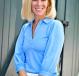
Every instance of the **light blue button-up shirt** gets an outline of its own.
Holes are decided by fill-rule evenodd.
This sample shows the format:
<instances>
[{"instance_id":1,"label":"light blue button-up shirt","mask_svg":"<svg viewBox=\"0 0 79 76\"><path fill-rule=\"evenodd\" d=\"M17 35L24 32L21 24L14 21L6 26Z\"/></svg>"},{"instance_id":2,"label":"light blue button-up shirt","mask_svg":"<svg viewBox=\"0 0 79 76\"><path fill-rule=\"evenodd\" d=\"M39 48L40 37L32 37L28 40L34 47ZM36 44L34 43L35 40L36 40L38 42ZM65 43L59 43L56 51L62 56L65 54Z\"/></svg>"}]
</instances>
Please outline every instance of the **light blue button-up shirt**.
<instances>
[{"instance_id":1,"label":"light blue button-up shirt","mask_svg":"<svg viewBox=\"0 0 79 76\"><path fill-rule=\"evenodd\" d=\"M48 18L48 17L45 18L39 21L39 23L38 23L34 33L34 37L32 39L32 25L33 21L31 21L29 22L24 24L22 28L16 43L15 51L14 55L14 59L16 71L17 72L21 70L26 70L24 71L29 72L43 75L44 76L57 76L57 67L59 60L63 45L64 41L64 31L62 23L60 21Z\"/></svg>"}]
</instances>

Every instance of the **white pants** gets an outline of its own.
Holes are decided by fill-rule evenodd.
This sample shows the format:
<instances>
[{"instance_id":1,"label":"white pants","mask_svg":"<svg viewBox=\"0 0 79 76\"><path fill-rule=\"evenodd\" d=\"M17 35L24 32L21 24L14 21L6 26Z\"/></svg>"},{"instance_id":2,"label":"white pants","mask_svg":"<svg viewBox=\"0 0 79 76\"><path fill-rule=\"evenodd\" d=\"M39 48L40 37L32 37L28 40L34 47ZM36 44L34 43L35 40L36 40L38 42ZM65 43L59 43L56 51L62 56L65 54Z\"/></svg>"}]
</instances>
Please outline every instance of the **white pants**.
<instances>
[{"instance_id":1,"label":"white pants","mask_svg":"<svg viewBox=\"0 0 79 76\"><path fill-rule=\"evenodd\" d=\"M27 76L40 76L38 74L28 73L27 72Z\"/></svg>"}]
</instances>

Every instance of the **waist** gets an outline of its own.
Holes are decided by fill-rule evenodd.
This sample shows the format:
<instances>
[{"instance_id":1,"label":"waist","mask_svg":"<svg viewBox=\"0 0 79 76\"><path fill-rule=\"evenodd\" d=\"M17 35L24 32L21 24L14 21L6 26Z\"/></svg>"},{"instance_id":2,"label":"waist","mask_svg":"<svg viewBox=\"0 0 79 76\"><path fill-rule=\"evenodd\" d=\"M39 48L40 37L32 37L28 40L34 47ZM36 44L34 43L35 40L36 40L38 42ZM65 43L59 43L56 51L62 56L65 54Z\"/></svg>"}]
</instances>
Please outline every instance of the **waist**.
<instances>
[{"instance_id":1,"label":"waist","mask_svg":"<svg viewBox=\"0 0 79 76\"><path fill-rule=\"evenodd\" d=\"M40 76L37 74L31 73L27 72L27 76Z\"/></svg>"}]
</instances>

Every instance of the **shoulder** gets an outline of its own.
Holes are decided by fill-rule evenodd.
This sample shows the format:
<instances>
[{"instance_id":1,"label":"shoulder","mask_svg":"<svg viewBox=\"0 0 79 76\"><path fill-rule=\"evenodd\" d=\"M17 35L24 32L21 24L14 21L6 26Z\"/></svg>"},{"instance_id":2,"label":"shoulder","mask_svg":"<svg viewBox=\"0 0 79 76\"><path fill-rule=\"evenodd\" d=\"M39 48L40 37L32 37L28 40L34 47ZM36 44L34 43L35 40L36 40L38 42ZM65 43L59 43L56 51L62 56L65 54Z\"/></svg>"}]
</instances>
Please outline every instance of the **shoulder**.
<instances>
[{"instance_id":1,"label":"shoulder","mask_svg":"<svg viewBox=\"0 0 79 76\"><path fill-rule=\"evenodd\" d=\"M23 24L22 28L25 28L30 25L30 22L25 22L27 23Z\"/></svg>"},{"instance_id":2,"label":"shoulder","mask_svg":"<svg viewBox=\"0 0 79 76\"><path fill-rule=\"evenodd\" d=\"M59 20L51 19L52 26L57 27L63 27L63 25L61 21Z\"/></svg>"},{"instance_id":3,"label":"shoulder","mask_svg":"<svg viewBox=\"0 0 79 76\"><path fill-rule=\"evenodd\" d=\"M54 27L60 27L61 28L62 27L63 29L63 25L61 21L56 19L56 20L51 18L47 18L43 21L46 23L48 24L46 25L50 25L48 26L53 28Z\"/></svg>"},{"instance_id":4,"label":"shoulder","mask_svg":"<svg viewBox=\"0 0 79 76\"><path fill-rule=\"evenodd\" d=\"M53 28L58 29L62 29L63 31L64 28L62 22L59 20L51 19L51 28L55 29Z\"/></svg>"},{"instance_id":5,"label":"shoulder","mask_svg":"<svg viewBox=\"0 0 79 76\"><path fill-rule=\"evenodd\" d=\"M25 32L26 28L30 25L30 22L27 22L23 24L21 30L24 30Z\"/></svg>"},{"instance_id":6,"label":"shoulder","mask_svg":"<svg viewBox=\"0 0 79 76\"><path fill-rule=\"evenodd\" d=\"M50 27L49 31L49 35L50 33L54 33L57 34L55 33L60 34L60 33L64 34L64 28L62 22L58 20L51 19L50 22L51 20L49 27Z\"/></svg>"},{"instance_id":7,"label":"shoulder","mask_svg":"<svg viewBox=\"0 0 79 76\"><path fill-rule=\"evenodd\" d=\"M58 20L54 20L54 23L56 26L63 27L63 26L62 22Z\"/></svg>"}]
</instances>

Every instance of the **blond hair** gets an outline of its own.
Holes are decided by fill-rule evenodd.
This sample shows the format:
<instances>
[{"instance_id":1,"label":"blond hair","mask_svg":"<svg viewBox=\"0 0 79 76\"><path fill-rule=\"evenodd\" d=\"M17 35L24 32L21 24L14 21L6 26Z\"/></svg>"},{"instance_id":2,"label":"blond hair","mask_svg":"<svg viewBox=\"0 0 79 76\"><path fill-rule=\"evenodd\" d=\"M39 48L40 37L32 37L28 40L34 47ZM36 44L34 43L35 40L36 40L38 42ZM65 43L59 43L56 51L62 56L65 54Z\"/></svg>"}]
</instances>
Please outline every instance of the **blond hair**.
<instances>
[{"instance_id":1,"label":"blond hair","mask_svg":"<svg viewBox=\"0 0 79 76\"><path fill-rule=\"evenodd\" d=\"M31 10L31 0L22 0L22 6L21 13L21 17L22 19L30 21L31 20L34 18L34 15ZM57 17L56 16L55 1L56 0L48 0L49 3L48 6L46 14L46 17L53 18Z\"/></svg>"}]
</instances>

